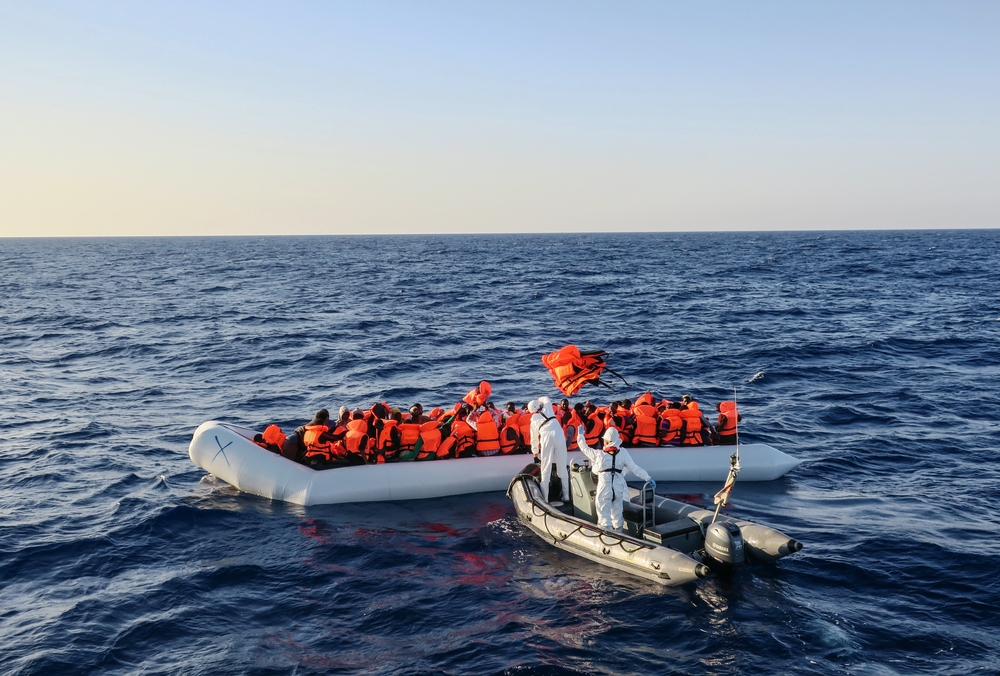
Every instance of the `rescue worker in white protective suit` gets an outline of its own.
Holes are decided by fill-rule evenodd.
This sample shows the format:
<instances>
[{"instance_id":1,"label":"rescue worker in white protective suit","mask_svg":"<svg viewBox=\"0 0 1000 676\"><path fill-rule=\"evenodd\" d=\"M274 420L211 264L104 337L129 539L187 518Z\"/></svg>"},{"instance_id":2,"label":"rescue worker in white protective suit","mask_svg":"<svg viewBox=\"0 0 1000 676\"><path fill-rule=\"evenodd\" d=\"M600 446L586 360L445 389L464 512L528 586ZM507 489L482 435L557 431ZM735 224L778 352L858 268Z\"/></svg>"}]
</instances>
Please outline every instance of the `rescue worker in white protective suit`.
<instances>
[{"instance_id":1,"label":"rescue worker in white protective suit","mask_svg":"<svg viewBox=\"0 0 1000 676\"><path fill-rule=\"evenodd\" d=\"M598 477L595 501L599 528L622 531L624 526L623 509L623 500L629 496L628 487L623 475L625 471L629 471L643 481L650 481L650 475L635 463L626 449L621 447L621 439L617 429L611 427L603 434L604 450L588 447L582 430L578 433L577 440L579 447L592 463L593 471Z\"/></svg>"},{"instance_id":2,"label":"rescue worker in white protective suit","mask_svg":"<svg viewBox=\"0 0 1000 676\"><path fill-rule=\"evenodd\" d=\"M547 498L553 462L556 466L556 471L562 485L562 494L560 499L564 502L569 499L569 481L567 448L564 432L555 414L551 401L548 397L541 397L529 404L529 410L533 413L530 423L530 439L532 454L539 459L541 470L541 486Z\"/></svg>"}]
</instances>

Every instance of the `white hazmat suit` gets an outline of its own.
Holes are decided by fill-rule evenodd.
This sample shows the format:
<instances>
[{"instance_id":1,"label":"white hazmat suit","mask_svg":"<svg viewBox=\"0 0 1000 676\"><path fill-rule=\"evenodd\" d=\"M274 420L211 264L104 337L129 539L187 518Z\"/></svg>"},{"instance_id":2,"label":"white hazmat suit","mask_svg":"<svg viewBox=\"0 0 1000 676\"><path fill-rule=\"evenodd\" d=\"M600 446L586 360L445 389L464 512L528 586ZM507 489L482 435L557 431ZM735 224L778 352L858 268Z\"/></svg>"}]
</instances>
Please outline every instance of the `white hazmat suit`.
<instances>
[{"instance_id":1,"label":"white hazmat suit","mask_svg":"<svg viewBox=\"0 0 1000 676\"><path fill-rule=\"evenodd\" d=\"M529 404L529 410L533 413L530 424L530 438L532 454L539 458L541 469L541 485L547 497L553 462L556 464L556 470L562 484L562 501L567 501L569 488L568 457L564 431L556 417L551 401L548 397L542 397Z\"/></svg>"},{"instance_id":2,"label":"white hazmat suit","mask_svg":"<svg viewBox=\"0 0 1000 676\"><path fill-rule=\"evenodd\" d=\"M625 471L629 471L641 480L650 481L650 475L635 463L626 449L621 448L621 441L618 431L611 427L604 433L605 449L616 449L614 453L588 446L582 431L577 435L577 442L581 450L591 461L594 473L598 476L595 503L598 516L598 525L605 529L622 530L624 525L623 510L623 503L628 494L628 487L623 475Z\"/></svg>"}]
</instances>

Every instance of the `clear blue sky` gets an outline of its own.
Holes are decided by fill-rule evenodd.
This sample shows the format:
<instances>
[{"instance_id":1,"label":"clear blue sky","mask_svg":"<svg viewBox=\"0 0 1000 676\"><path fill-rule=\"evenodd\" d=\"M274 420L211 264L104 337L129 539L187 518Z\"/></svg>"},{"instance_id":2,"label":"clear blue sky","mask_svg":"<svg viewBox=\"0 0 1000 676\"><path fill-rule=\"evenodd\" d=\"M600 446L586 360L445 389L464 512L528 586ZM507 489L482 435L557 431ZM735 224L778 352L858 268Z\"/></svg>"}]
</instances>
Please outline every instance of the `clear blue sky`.
<instances>
[{"instance_id":1,"label":"clear blue sky","mask_svg":"<svg viewBox=\"0 0 1000 676\"><path fill-rule=\"evenodd\" d=\"M0 235L73 235L803 229L852 228L1000 227L1000 2L886 2L623 2L315 2L0 2Z\"/></svg>"}]
</instances>

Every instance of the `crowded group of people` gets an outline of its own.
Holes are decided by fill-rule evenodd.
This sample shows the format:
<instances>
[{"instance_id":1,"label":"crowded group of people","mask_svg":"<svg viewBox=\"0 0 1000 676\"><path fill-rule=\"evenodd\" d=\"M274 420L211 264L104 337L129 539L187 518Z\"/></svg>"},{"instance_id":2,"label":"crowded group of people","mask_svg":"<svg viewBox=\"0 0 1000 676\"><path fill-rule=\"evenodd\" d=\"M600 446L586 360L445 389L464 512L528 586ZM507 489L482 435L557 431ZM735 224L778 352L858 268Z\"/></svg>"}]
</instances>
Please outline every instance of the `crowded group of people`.
<instances>
[{"instance_id":1,"label":"crowded group of people","mask_svg":"<svg viewBox=\"0 0 1000 676\"><path fill-rule=\"evenodd\" d=\"M739 415L733 402L722 402L716 406L718 417L714 426L694 399L686 394L678 401L658 400L648 391L633 401L627 399L600 406L589 400L572 405L564 398L557 406L545 396L520 406L511 401L499 410L490 399L491 385L484 380L450 409L435 408L428 412L417 402L405 412L386 403L376 403L366 410L341 407L335 420L325 408L319 411L310 422L287 435L276 425L271 425L253 441L282 456L318 469L367 464L530 453L537 458L542 450L538 436L560 435L568 450L583 450L583 445L600 446L608 430L615 430L617 445L639 447L735 444Z\"/></svg>"}]
</instances>

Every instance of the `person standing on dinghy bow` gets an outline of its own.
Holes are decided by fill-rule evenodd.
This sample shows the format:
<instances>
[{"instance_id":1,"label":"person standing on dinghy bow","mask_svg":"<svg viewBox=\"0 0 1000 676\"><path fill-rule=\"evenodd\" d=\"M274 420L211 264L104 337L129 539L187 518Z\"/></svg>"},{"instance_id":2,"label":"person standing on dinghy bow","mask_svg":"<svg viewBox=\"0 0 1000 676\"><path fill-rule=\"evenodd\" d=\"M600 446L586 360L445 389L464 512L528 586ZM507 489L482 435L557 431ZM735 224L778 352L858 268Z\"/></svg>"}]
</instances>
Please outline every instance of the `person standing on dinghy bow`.
<instances>
[{"instance_id":1,"label":"person standing on dinghy bow","mask_svg":"<svg viewBox=\"0 0 1000 676\"><path fill-rule=\"evenodd\" d=\"M624 500L629 494L624 472L629 471L641 480L651 482L655 490L655 484L648 473L634 462L627 450L621 447L622 442L617 429L611 427L602 435L605 443L603 450L590 447L587 443L582 430L577 433L577 442L580 449L591 461L594 473L598 475L595 503L598 516L598 526L604 529L620 531L624 528L623 506Z\"/></svg>"},{"instance_id":2,"label":"person standing on dinghy bow","mask_svg":"<svg viewBox=\"0 0 1000 676\"><path fill-rule=\"evenodd\" d=\"M550 399L544 396L529 403L529 411L533 413L530 423L530 440L531 452L540 461L542 489L548 499L548 495L553 463L556 467L556 473L561 483L561 502L569 501L569 481L568 458L565 434L557 418Z\"/></svg>"}]
</instances>

